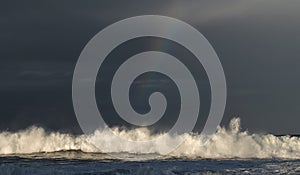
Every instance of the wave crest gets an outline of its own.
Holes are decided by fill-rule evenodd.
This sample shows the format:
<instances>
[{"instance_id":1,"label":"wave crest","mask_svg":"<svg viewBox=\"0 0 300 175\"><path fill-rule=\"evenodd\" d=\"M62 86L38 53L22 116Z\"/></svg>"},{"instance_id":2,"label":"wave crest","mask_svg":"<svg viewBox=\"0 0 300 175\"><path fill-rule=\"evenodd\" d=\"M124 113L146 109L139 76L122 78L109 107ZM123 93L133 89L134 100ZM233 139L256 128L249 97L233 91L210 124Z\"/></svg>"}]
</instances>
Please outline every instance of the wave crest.
<instances>
[{"instance_id":1,"label":"wave crest","mask_svg":"<svg viewBox=\"0 0 300 175\"><path fill-rule=\"evenodd\" d=\"M151 153L158 154L180 138L186 141L169 155L174 157L197 158L288 158L295 159L300 158L300 138L297 137L285 136L278 137L270 134L263 135L257 134L250 134L246 131L240 131L240 118L235 118L231 120L229 129L220 126L217 131L206 144L203 145L200 134L188 133L176 136L168 136L164 143L160 142L156 142L153 144L147 144L142 147L133 142L126 144L116 142L113 138L108 128L95 131L94 134L86 136L85 135L75 136L68 134L64 134L56 132L48 133L42 128L38 127L31 127L23 131L14 133L6 132L0 133L0 154L22 154L44 152L53 152L65 150L80 150L84 152L119 153L149 154ZM126 131L115 128L114 133L127 139L138 140L152 139L161 135L151 135L149 131L143 128ZM88 140L101 145L102 150L98 149L92 144Z\"/></svg>"}]
</instances>

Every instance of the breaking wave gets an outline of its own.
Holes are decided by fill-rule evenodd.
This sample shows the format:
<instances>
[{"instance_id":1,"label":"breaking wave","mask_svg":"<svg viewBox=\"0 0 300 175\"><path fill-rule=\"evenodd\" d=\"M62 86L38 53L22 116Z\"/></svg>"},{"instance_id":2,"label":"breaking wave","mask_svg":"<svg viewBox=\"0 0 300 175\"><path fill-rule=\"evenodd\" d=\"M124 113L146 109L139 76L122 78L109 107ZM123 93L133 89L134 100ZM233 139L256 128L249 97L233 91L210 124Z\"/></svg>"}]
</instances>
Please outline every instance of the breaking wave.
<instances>
[{"instance_id":1,"label":"breaking wave","mask_svg":"<svg viewBox=\"0 0 300 175\"><path fill-rule=\"evenodd\" d=\"M217 131L206 144L201 144L201 136L193 133L167 137L165 143L157 142L147 145L143 147L137 146L134 142L125 144L116 142L111 135L108 128L95 131L94 134L86 136L85 135L75 136L68 134L64 134L56 132L48 133L42 128L38 127L33 127L16 133L4 132L0 133L0 154L4 155L11 154L22 154L46 152L52 152L74 150L79 150L83 152L94 153L123 153L146 154L160 154L169 145L173 142L179 139L183 139L186 141L169 155L173 157L196 158L275 158L300 159L300 138L289 136L276 136L269 134L264 135L258 134L250 134L246 131L240 131L240 118L233 118L230 123L229 129L219 127ZM149 131L145 129L138 129L127 131L117 129L113 129L114 133L120 135L125 138L135 140L141 140L154 138L160 135L151 135ZM89 140L101 145L101 151L88 141Z\"/></svg>"}]
</instances>

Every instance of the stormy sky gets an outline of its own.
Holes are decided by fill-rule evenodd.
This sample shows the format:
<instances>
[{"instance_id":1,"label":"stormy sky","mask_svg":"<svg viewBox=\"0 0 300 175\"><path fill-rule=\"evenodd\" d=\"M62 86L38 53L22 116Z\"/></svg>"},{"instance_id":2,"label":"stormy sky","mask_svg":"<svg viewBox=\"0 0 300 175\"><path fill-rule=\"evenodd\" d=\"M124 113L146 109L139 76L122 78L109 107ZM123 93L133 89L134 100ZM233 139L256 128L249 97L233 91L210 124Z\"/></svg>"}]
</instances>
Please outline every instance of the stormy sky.
<instances>
[{"instance_id":1,"label":"stormy sky","mask_svg":"<svg viewBox=\"0 0 300 175\"><path fill-rule=\"evenodd\" d=\"M300 71L299 67L300 61L299 51L300 41L300 1L296 0L247 0L179 1L92 1L62 0L42 1L35 0L19 1L1 1L0 12L0 129L12 131L26 128L32 125L38 125L50 130L57 130L76 133L81 132L73 110L72 99L72 77L76 62L82 50L89 40L103 28L122 19L139 15L163 15L177 18L190 24L200 31L208 40L214 48L219 57L224 69L227 81L228 91L227 105L222 125L227 125L230 119L237 116L242 119L242 127L252 132L268 132L276 134L300 134L300 110L299 106L300 102ZM135 41L127 46L130 51L137 52L144 41ZM112 57L123 55L115 53ZM156 80L160 78L164 80L162 76L157 76ZM97 89L101 94L101 86ZM130 52L123 50L124 53Z\"/></svg>"}]
</instances>

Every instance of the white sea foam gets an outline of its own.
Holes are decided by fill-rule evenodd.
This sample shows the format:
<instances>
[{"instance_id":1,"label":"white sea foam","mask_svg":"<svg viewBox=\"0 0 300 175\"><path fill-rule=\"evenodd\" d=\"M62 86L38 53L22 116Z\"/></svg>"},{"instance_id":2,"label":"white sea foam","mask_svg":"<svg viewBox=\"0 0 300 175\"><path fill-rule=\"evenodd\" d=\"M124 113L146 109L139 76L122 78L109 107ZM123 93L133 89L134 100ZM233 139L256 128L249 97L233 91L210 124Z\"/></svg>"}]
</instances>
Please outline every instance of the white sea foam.
<instances>
[{"instance_id":1,"label":"white sea foam","mask_svg":"<svg viewBox=\"0 0 300 175\"><path fill-rule=\"evenodd\" d=\"M245 131L240 131L240 118L235 118L231 120L229 129L219 127L217 131L205 145L201 144L201 135L187 133L182 135L167 137L164 143L160 142L156 142L151 144L147 144L142 147L133 142L125 144L116 142L113 138L111 132L107 129L97 130L93 135L85 136L73 136L68 134L56 133L47 133L44 129L37 127L32 127L26 130L15 133L4 132L0 133L0 154L19 154L43 152L52 152L66 150L80 150L85 152L119 153L124 152L141 154L150 153L161 153L167 146L180 139L186 140L181 146L170 154L170 156L178 157L195 158L201 157L202 158L271 158L275 157L280 158L300 158L300 138L296 137L284 136L279 137L269 134L265 135L255 134L250 134ZM138 129L127 131L114 129L114 133L131 140L145 140L152 139L160 135L151 135L149 131L145 129ZM101 151L87 140L94 142L101 146Z\"/></svg>"}]
</instances>

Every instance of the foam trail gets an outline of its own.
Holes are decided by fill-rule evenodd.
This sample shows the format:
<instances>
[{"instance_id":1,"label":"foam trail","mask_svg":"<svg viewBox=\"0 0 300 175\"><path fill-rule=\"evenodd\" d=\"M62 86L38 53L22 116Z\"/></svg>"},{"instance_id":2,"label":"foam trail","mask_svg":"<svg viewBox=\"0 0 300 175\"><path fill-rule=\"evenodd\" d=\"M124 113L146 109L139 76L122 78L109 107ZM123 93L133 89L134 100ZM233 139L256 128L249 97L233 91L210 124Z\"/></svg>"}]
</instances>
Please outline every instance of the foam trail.
<instances>
[{"instance_id":1,"label":"foam trail","mask_svg":"<svg viewBox=\"0 0 300 175\"><path fill-rule=\"evenodd\" d=\"M179 139L184 139L185 141L181 146L170 154L169 156L191 158L275 158L287 158L296 159L300 158L300 138L287 136L277 137L270 134L265 135L253 134L240 131L240 118L235 118L231 120L229 129L219 127L217 131L207 143L202 145L200 135L194 134L186 134L175 136L168 136L164 143L160 142L156 142L153 144L147 144L142 147L133 142L127 144L119 143L112 139L111 134L108 129L97 130L93 135L85 136L73 136L68 134L54 133L46 133L43 128L33 127L23 131L15 133L4 132L0 134L0 154L18 154L44 152L51 152L65 150L80 150L86 152L119 153L124 152L141 154L148 153L160 153L170 145ZM137 129L128 131L120 130L116 128L114 133L131 140L146 140L158 137L158 135L151 135L149 131L145 129ZM102 149L101 151L86 140L89 140L100 145Z\"/></svg>"}]
</instances>

